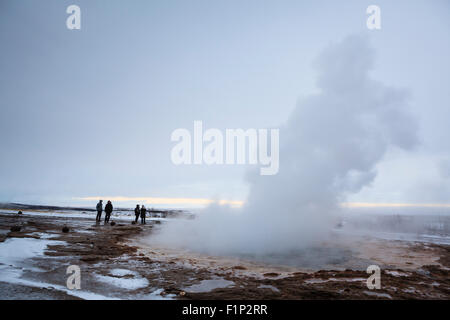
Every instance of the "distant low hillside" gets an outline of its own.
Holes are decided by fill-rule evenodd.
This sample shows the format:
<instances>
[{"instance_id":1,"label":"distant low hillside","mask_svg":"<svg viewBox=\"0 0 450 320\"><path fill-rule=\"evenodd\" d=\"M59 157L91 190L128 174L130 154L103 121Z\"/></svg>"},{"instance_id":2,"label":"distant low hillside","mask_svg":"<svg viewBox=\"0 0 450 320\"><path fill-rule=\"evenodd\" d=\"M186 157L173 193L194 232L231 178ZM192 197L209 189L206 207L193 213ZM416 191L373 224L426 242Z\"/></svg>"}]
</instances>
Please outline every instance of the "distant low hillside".
<instances>
[{"instance_id":1,"label":"distant low hillside","mask_svg":"<svg viewBox=\"0 0 450 320\"><path fill-rule=\"evenodd\" d=\"M62 210L83 211L95 211L95 208L90 208L68 207L61 207L57 206L39 205L21 204L17 203L0 203L0 208L4 209L31 210Z\"/></svg>"},{"instance_id":2,"label":"distant low hillside","mask_svg":"<svg viewBox=\"0 0 450 320\"><path fill-rule=\"evenodd\" d=\"M43 205L35 205L15 203L0 203L0 209L23 210L39 210L62 211L75 211L90 212L94 212L97 210L94 208L68 207L55 206ZM169 209L165 210L161 209L158 210L154 209L148 209L148 212L155 213L160 213L164 216L174 216L182 214L186 214L187 212L183 210L173 210ZM116 208L113 210L125 212L129 211L131 212L135 209L125 208Z\"/></svg>"}]
</instances>

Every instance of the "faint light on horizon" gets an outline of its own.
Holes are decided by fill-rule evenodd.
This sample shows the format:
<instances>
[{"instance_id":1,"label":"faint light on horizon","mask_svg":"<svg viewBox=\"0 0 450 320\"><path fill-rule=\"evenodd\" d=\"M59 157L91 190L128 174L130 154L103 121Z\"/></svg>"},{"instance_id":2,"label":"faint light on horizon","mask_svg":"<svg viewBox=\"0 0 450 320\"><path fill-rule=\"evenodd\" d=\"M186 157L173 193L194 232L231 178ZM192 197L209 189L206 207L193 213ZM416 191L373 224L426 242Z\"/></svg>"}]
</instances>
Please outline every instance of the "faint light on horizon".
<instances>
[{"instance_id":1,"label":"faint light on horizon","mask_svg":"<svg viewBox=\"0 0 450 320\"><path fill-rule=\"evenodd\" d=\"M244 201L236 200L218 200L202 198L172 198L150 197L126 197L120 196L112 197L100 196L95 197L85 197L73 198L77 200L88 201L97 201L100 199L113 201L118 202L133 202L149 204L164 205L193 205L204 206L216 203L220 205L229 205L233 207L241 207L244 203Z\"/></svg>"},{"instance_id":2,"label":"faint light on horizon","mask_svg":"<svg viewBox=\"0 0 450 320\"><path fill-rule=\"evenodd\" d=\"M228 205L232 207L239 208L244 205L245 201L241 200L219 200L204 198L181 198L147 197L133 197L115 196L111 197L103 196L96 196L92 197L78 197L73 199L84 201L97 201L102 198L105 201L109 200L115 202L132 202L159 205L179 205L202 206L210 205L215 203L221 205ZM346 208L418 208L422 207L427 208L450 208L450 204L440 203L380 203L358 202L345 202L340 204L340 206Z\"/></svg>"},{"instance_id":3,"label":"faint light on horizon","mask_svg":"<svg viewBox=\"0 0 450 320\"><path fill-rule=\"evenodd\" d=\"M343 207L350 208L371 208L394 207L414 207L421 208L419 207L436 208L449 207L450 209L450 204L436 203L376 203L354 202L348 202L346 203L341 203L342 208Z\"/></svg>"}]
</instances>

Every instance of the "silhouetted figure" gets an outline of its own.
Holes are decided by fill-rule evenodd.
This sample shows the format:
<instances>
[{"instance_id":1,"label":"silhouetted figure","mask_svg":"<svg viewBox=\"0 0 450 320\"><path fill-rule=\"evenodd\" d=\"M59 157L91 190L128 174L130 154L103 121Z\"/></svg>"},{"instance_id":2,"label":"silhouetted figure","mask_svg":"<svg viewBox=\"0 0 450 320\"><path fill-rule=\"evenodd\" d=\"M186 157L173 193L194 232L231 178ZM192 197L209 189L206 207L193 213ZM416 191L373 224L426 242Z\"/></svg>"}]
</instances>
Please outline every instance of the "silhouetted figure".
<instances>
[{"instance_id":1,"label":"silhouetted figure","mask_svg":"<svg viewBox=\"0 0 450 320\"><path fill-rule=\"evenodd\" d=\"M103 205L102 202L104 201L100 200L99 201L96 206L97 212L96 221L99 222L101 221L101 217L103 209Z\"/></svg>"},{"instance_id":2,"label":"silhouetted figure","mask_svg":"<svg viewBox=\"0 0 450 320\"><path fill-rule=\"evenodd\" d=\"M136 224L138 220L140 215L140 206L138 205L136 205L136 207L134 211L135 213L135 222Z\"/></svg>"},{"instance_id":3,"label":"silhouetted figure","mask_svg":"<svg viewBox=\"0 0 450 320\"><path fill-rule=\"evenodd\" d=\"M110 216L113 210L113 207L111 201L108 201L105 207L105 223L108 223L110 219Z\"/></svg>"},{"instance_id":4,"label":"silhouetted figure","mask_svg":"<svg viewBox=\"0 0 450 320\"><path fill-rule=\"evenodd\" d=\"M147 211L144 205L143 206L142 204L140 213L141 219L141 224L146 224L145 217L146 219L146 211Z\"/></svg>"}]
</instances>

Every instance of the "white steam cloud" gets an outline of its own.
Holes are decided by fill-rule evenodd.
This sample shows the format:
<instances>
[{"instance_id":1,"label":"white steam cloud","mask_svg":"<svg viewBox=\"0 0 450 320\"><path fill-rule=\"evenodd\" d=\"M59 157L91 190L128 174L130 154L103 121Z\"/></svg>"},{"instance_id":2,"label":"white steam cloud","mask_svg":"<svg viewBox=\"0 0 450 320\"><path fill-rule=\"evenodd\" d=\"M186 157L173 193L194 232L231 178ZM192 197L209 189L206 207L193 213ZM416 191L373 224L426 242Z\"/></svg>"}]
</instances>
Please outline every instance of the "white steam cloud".
<instances>
[{"instance_id":1,"label":"white steam cloud","mask_svg":"<svg viewBox=\"0 0 450 320\"><path fill-rule=\"evenodd\" d=\"M374 50L370 48L367 38L352 35L339 43L329 46L318 58L315 64L319 73L317 84L320 92L307 98L300 102L288 121L280 130L280 172L274 176L260 176L256 170L247 174L251 186L249 198L246 205L240 209L232 209L222 206L212 206L206 209L193 220L172 222L165 225L152 240L165 244L213 254L265 254L285 252L314 245L318 241L325 239L334 223L333 215L339 210L338 203L345 200L346 195L357 192L372 182L376 175L374 168L391 145L410 150L417 142L417 123L407 110L407 95L405 91L389 87L370 78L369 73L374 63Z\"/></svg>"}]
</instances>

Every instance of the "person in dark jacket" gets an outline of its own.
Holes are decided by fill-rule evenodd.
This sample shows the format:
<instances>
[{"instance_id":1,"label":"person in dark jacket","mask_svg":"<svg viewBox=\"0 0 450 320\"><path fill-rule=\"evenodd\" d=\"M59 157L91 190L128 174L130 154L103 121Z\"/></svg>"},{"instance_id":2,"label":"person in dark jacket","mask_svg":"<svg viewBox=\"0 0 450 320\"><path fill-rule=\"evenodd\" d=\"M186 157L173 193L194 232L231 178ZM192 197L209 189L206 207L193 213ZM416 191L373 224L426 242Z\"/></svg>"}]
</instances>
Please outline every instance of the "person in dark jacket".
<instances>
[{"instance_id":1,"label":"person in dark jacket","mask_svg":"<svg viewBox=\"0 0 450 320\"><path fill-rule=\"evenodd\" d=\"M146 211L147 211L144 205L142 205L141 208L141 224L146 224L145 217L146 219L145 215L146 217Z\"/></svg>"},{"instance_id":2,"label":"person in dark jacket","mask_svg":"<svg viewBox=\"0 0 450 320\"><path fill-rule=\"evenodd\" d=\"M98 222L100 222L101 221L101 217L103 209L103 205L102 200L99 200L99 201L96 206L97 213L96 220Z\"/></svg>"},{"instance_id":3,"label":"person in dark jacket","mask_svg":"<svg viewBox=\"0 0 450 320\"><path fill-rule=\"evenodd\" d=\"M135 222L136 224L138 220L140 215L140 206L138 205L136 205L136 207L134 211L135 213Z\"/></svg>"},{"instance_id":4,"label":"person in dark jacket","mask_svg":"<svg viewBox=\"0 0 450 320\"><path fill-rule=\"evenodd\" d=\"M110 219L110 216L113 210L113 207L111 201L108 201L105 207L105 223L108 223Z\"/></svg>"}]
</instances>

